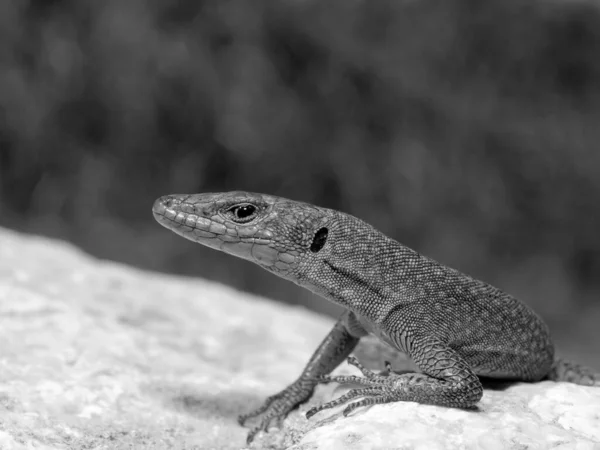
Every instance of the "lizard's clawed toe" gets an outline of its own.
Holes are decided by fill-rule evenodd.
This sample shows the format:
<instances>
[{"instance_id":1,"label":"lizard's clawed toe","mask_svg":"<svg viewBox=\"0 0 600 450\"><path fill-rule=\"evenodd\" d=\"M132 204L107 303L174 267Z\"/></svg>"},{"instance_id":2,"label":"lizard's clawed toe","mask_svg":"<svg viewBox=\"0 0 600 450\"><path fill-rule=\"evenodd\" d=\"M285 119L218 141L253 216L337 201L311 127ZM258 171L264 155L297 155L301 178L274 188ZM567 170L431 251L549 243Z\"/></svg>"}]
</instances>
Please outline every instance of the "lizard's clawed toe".
<instances>
[{"instance_id":1,"label":"lizard's clawed toe","mask_svg":"<svg viewBox=\"0 0 600 450\"><path fill-rule=\"evenodd\" d=\"M318 408L314 407L312 408L306 412L305 416L307 420L309 419L316 414L319 410Z\"/></svg>"}]
</instances>

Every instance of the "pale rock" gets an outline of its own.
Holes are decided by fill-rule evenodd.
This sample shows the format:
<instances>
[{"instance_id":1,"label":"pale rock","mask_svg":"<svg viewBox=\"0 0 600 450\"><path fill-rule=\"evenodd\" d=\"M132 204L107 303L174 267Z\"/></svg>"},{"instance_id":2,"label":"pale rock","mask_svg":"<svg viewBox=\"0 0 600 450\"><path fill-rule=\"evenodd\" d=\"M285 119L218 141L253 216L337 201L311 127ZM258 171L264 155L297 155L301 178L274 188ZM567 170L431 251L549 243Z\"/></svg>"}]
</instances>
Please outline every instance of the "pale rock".
<instances>
[{"instance_id":1,"label":"pale rock","mask_svg":"<svg viewBox=\"0 0 600 450\"><path fill-rule=\"evenodd\" d=\"M92 258L68 244L0 229L0 449L243 449L247 430L236 423L237 415L259 406L265 398L292 382L334 321L306 310L258 298L208 281L152 273ZM311 401L290 415L282 430L259 435L253 448L327 449L587 449L600 448L600 389L545 382L534 384L514 384L502 390L487 389L477 412L406 403L387 404L359 410L344 419L340 408L319 413L309 421L300 413L345 391L334 386L320 386ZM372 368L380 368L387 358L399 370L410 366L403 355L373 353L373 340L363 343L356 354ZM336 373L356 373L345 363Z\"/></svg>"}]
</instances>

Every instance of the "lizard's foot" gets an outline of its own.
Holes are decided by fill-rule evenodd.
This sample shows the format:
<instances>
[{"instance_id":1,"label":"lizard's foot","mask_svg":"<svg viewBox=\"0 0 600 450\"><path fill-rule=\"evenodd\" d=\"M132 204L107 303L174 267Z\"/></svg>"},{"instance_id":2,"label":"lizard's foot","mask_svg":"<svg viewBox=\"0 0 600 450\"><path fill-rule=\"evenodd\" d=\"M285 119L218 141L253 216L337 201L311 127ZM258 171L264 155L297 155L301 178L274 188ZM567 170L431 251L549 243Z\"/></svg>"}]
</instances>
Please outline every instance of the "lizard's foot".
<instances>
[{"instance_id":1,"label":"lizard's foot","mask_svg":"<svg viewBox=\"0 0 600 450\"><path fill-rule=\"evenodd\" d=\"M348 358L348 363L355 366L363 373L364 377L356 376L322 376L317 379L321 383L335 382L341 384L357 384L366 387L351 390L337 399L312 408L306 414L307 419L320 411L332 408L362 397L363 399L349 404L343 411L343 415L346 416L355 409L359 407L405 400L409 400L409 394L412 387L431 384L431 377L418 373L404 373L399 375L394 373L389 362L385 361L386 375L377 374L364 367L353 355Z\"/></svg>"},{"instance_id":2,"label":"lizard's foot","mask_svg":"<svg viewBox=\"0 0 600 450\"><path fill-rule=\"evenodd\" d=\"M255 410L238 417L238 423L243 426L247 420L255 417L262 416L257 425L250 430L247 437L247 444L251 443L258 432L265 431L274 423L278 425L286 418L289 412L308 399L314 390L315 381L299 380L277 394L267 398L264 404Z\"/></svg>"}]
</instances>

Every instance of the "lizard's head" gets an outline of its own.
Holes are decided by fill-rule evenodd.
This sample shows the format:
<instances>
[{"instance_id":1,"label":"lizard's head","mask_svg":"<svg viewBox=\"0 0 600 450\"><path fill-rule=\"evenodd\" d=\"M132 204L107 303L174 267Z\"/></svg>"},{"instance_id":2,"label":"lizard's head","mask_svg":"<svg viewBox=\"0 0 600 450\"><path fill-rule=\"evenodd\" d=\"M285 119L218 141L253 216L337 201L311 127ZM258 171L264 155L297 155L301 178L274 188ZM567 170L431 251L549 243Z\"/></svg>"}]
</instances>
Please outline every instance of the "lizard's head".
<instances>
[{"instance_id":1,"label":"lizard's head","mask_svg":"<svg viewBox=\"0 0 600 450\"><path fill-rule=\"evenodd\" d=\"M333 211L304 203L291 201L279 197L245 192L229 192L227 193L210 193L187 195L170 195L159 198L154 204L153 213L156 220L165 227L190 240L254 262L280 276L298 281L298 268L304 261L322 250L326 245L329 231L328 227Z\"/></svg>"}]
</instances>

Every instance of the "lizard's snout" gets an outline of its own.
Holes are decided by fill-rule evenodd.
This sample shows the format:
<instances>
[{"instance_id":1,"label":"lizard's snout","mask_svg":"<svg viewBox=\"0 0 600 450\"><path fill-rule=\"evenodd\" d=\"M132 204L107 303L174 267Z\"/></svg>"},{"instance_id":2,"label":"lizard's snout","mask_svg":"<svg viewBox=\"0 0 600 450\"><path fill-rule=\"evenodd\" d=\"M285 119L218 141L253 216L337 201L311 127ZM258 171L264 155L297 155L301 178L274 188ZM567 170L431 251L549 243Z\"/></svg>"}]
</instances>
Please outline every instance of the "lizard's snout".
<instances>
[{"instance_id":1,"label":"lizard's snout","mask_svg":"<svg viewBox=\"0 0 600 450\"><path fill-rule=\"evenodd\" d=\"M153 211L162 210L166 209L167 208L172 208L176 204L181 202L174 196L172 195L167 195L159 198L155 201L153 207Z\"/></svg>"},{"instance_id":2,"label":"lizard's snout","mask_svg":"<svg viewBox=\"0 0 600 450\"><path fill-rule=\"evenodd\" d=\"M169 206L172 202L172 199L168 196L164 196L155 200L155 201L152 208L153 214L155 218L159 218L156 216L164 216L165 211Z\"/></svg>"},{"instance_id":3,"label":"lizard's snout","mask_svg":"<svg viewBox=\"0 0 600 450\"><path fill-rule=\"evenodd\" d=\"M161 197L157 199L156 199L153 205L152 210L155 218L157 214L162 215L163 215L166 208L165 201L166 197Z\"/></svg>"},{"instance_id":4,"label":"lizard's snout","mask_svg":"<svg viewBox=\"0 0 600 450\"><path fill-rule=\"evenodd\" d=\"M159 198L154 202L152 210L155 219L159 222L163 222L168 210L173 210L174 206L175 207L182 202L175 196L171 195L167 195Z\"/></svg>"}]
</instances>

